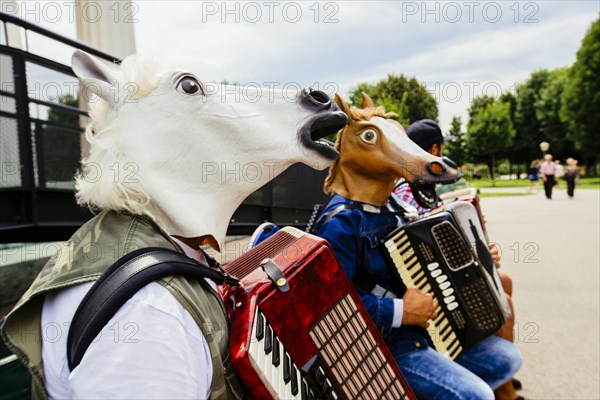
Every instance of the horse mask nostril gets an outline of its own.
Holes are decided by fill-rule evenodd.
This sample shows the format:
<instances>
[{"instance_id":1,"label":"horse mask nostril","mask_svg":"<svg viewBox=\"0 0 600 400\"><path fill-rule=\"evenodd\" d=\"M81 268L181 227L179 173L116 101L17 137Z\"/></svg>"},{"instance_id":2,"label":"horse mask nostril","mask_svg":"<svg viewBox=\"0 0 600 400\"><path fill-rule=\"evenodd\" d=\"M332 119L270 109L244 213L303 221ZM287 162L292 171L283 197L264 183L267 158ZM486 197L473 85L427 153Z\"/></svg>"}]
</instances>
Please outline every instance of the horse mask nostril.
<instances>
[{"instance_id":1,"label":"horse mask nostril","mask_svg":"<svg viewBox=\"0 0 600 400\"><path fill-rule=\"evenodd\" d=\"M331 101L330 97L325 93L319 90L310 90L309 95L309 97L317 103L324 106L328 105Z\"/></svg>"},{"instance_id":2,"label":"horse mask nostril","mask_svg":"<svg viewBox=\"0 0 600 400\"><path fill-rule=\"evenodd\" d=\"M442 160L449 166L454 169L457 169L457 167L456 163L447 157L443 157Z\"/></svg>"},{"instance_id":3,"label":"horse mask nostril","mask_svg":"<svg viewBox=\"0 0 600 400\"><path fill-rule=\"evenodd\" d=\"M431 174L438 176L444 174L446 170L445 166L440 163L436 161L435 161L428 164L428 169Z\"/></svg>"}]
</instances>

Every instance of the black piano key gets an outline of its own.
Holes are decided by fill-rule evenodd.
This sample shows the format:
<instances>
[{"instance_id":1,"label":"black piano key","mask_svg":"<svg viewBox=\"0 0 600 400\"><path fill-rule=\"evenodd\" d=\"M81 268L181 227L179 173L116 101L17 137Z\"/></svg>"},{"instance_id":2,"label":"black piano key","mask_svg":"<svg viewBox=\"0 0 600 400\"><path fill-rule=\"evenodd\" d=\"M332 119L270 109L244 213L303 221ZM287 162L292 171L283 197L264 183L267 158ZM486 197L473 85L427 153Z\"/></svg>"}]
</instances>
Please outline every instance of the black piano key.
<instances>
[{"instance_id":1,"label":"black piano key","mask_svg":"<svg viewBox=\"0 0 600 400\"><path fill-rule=\"evenodd\" d=\"M290 358L286 352L284 352L284 360L283 373L283 377L284 381L286 384L290 382L291 378L290 367L291 362Z\"/></svg>"},{"instance_id":2,"label":"black piano key","mask_svg":"<svg viewBox=\"0 0 600 400\"><path fill-rule=\"evenodd\" d=\"M299 390L298 383L298 372L294 365L292 365L291 368L291 391L293 395L297 395Z\"/></svg>"},{"instance_id":3,"label":"black piano key","mask_svg":"<svg viewBox=\"0 0 600 400\"><path fill-rule=\"evenodd\" d=\"M276 336L275 338L274 336L273 343L273 344L272 364L277 367L280 365L280 350L279 341Z\"/></svg>"},{"instance_id":4,"label":"black piano key","mask_svg":"<svg viewBox=\"0 0 600 400\"><path fill-rule=\"evenodd\" d=\"M408 271L410 271L416 267L418 267L421 265L418 263L418 259L415 254L409 259L407 260L405 264ZM421 270L421 268L417 268L417 272L419 270Z\"/></svg>"},{"instance_id":5,"label":"black piano key","mask_svg":"<svg viewBox=\"0 0 600 400\"><path fill-rule=\"evenodd\" d=\"M427 277L428 276L424 275L416 282L415 281L415 286L418 288L420 288L424 287L427 282Z\"/></svg>"},{"instance_id":6,"label":"black piano key","mask_svg":"<svg viewBox=\"0 0 600 400\"><path fill-rule=\"evenodd\" d=\"M409 270L408 271L409 273L411 278L414 280L418 274L420 274L423 270L420 268L418 268L413 271Z\"/></svg>"},{"instance_id":7,"label":"black piano key","mask_svg":"<svg viewBox=\"0 0 600 400\"><path fill-rule=\"evenodd\" d=\"M441 335L445 335L448 331L451 331L452 327L448 320L448 323L441 329L440 333ZM441 322L440 320L440 324L441 326ZM443 319L442 321L444 321Z\"/></svg>"},{"instance_id":8,"label":"black piano key","mask_svg":"<svg viewBox=\"0 0 600 400\"><path fill-rule=\"evenodd\" d=\"M457 346L450 352L450 356L453 360L455 358L458 353L459 353L461 349L462 351L461 346Z\"/></svg>"},{"instance_id":9,"label":"black piano key","mask_svg":"<svg viewBox=\"0 0 600 400\"><path fill-rule=\"evenodd\" d=\"M326 377L323 372L321 368L319 367L316 372L315 376L317 383L321 388L326 380Z\"/></svg>"},{"instance_id":10,"label":"black piano key","mask_svg":"<svg viewBox=\"0 0 600 400\"><path fill-rule=\"evenodd\" d=\"M305 381L303 380L302 379L301 386L301 400L309 400L309 395L307 386Z\"/></svg>"},{"instance_id":11,"label":"black piano key","mask_svg":"<svg viewBox=\"0 0 600 400\"><path fill-rule=\"evenodd\" d=\"M447 327L442 330L442 332L440 332L441 338L442 341L446 341L446 340L450 335L452 333L452 329L449 328L451 328L449 324Z\"/></svg>"},{"instance_id":12,"label":"black piano key","mask_svg":"<svg viewBox=\"0 0 600 400\"><path fill-rule=\"evenodd\" d=\"M323 391L327 396L329 398L333 398L332 393L332 387L330 383L326 378L325 380L321 387L322 387Z\"/></svg>"},{"instance_id":13,"label":"black piano key","mask_svg":"<svg viewBox=\"0 0 600 400\"><path fill-rule=\"evenodd\" d=\"M266 328L264 348L265 354L269 354L272 350L272 346L273 332L270 326L267 324Z\"/></svg>"},{"instance_id":14,"label":"black piano key","mask_svg":"<svg viewBox=\"0 0 600 400\"><path fill-rule=\"evenodd\" d=\"M265 321L263 315L262 317L262 313L258 312L257 314L256 333L256 339L259 341L263 339L264 335L264 329Z\"/></svg>"}]
</instances>

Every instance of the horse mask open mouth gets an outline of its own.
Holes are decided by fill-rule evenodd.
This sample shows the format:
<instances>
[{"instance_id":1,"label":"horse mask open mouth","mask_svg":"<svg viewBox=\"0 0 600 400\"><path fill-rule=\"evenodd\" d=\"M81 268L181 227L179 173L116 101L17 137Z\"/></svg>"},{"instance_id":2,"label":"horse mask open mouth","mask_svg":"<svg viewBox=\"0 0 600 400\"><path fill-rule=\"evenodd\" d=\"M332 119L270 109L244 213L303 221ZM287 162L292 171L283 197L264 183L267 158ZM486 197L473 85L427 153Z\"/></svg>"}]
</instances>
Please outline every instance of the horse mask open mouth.
<instances>
[{"instance_id":1,"label":"horse mask open mouth","mask_svg":"<svg viewBox=\"0 0 600 400\"><path fill-rule=\"evenodd\" d=\"M316 111L316 115L309 118L301 127L299 131L299 140L304 147L319 154L319 155L327 160L332 161L338 158L339 154L330 141L323 138L336 133L348 123L348 118L346 114L342 112L336 103L330 99L328 95L323 92L315 90L306 90L301 93L300 104L305 108Z\"/></svg>"},{"instance_id":2,"label":"horse mask open mouth","mask_svg":"<svg viewBox=\"0 0 600 400\"><path fill-rule=\"evenodd\" d=\"M450 159L446 157L441 158L444 164L438 164L437 174L440 174L439 179L435 179L431 180L427 179L419 179L409 183L413 195L418 204L426 208L436 208L439 201L436 189L436 184L448 184L453 183L460 179L462 175L459 170L457 175L453 176L447 176L443 175L443 171L447 167L458 170L456 164Z\"/></svg>"},{"instance_id":3,"label":"horse mask open mouth","mask_svg":"<svg viewBox=\"0 0 600 400\"><path fill-rule=\"evenodd\" d=\"M424 184L410 183L409 185L416 201L420 205L425 208L436 208L439 200L435 188L435 184Z\"/></svg>"}]
</instances>

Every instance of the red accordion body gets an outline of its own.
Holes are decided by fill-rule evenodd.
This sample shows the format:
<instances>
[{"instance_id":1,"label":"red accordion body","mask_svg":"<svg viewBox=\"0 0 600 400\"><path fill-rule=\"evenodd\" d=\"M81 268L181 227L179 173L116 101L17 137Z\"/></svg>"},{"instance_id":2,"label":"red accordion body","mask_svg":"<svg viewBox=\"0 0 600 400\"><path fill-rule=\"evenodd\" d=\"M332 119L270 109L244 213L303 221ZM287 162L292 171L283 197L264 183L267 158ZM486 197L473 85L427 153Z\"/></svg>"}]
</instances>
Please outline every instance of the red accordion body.
<instances>
[{"instance_id":1,"label":"red accordion body","mask_svg":"<svg viewBox=\"0 0 600 400\"><path fill-rule=\"evenodd\" d=\"M254 398L315 399L401 399L414 397L395 362L326 241L293 228L285 228L225 267L227 272L239 278L243 285L239 287L225 287L222 292L223 299L232 305L231 350L232 362L243 384Z\"/></svg>"}]
</instances>

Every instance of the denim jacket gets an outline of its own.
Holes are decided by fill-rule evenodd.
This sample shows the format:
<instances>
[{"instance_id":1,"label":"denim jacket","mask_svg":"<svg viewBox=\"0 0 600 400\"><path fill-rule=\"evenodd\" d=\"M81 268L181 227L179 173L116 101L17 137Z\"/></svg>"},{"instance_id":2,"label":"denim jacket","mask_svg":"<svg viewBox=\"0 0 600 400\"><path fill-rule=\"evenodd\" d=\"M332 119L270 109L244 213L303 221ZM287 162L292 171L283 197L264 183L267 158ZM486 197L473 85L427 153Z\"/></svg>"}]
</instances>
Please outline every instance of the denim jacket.
<instances>
[{"instance_id":1,"label":"denim jacket","mask_svg":"<svg viewBox=\"0 0 600 400\"><path fill-rule=\"evenodd\" d=\"M394 215L365 212L361 209L344 209L325 222L327 215L343 204L361 204L347 199L335 194L323 211L317 222L318 235L328 241L342 267L354 285L363 303L381 334L392 348L392 342L405 342L401 349L397 349L392 353L406 353L420 347L427 348L426 334L422 329L412 326L397 328L392 328L392 322L394 311L394 298L374 296L371 292L375 284L392 293L398 298L402 298L406 290L406 286L397 278L390 264L385 258L380 242L403 221Z\"/></svg>"}]
</instances>

